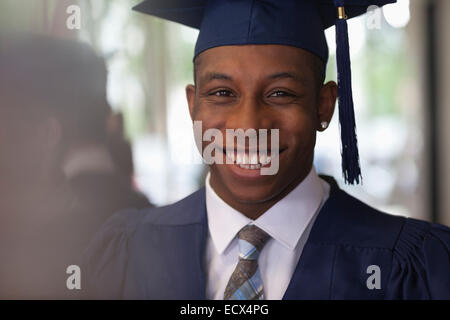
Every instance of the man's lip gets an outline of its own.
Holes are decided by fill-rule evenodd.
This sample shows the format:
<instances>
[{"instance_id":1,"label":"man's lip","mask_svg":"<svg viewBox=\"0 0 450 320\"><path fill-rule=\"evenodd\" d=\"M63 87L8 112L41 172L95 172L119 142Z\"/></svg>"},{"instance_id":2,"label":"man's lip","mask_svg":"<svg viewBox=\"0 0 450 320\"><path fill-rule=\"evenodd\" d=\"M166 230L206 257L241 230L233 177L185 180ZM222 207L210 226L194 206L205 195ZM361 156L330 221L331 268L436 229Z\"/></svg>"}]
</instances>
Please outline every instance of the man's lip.
<instances>
[{"instance_id":1,"label":"man's lip","mask_svg":"<svg viewBox=\"0 0 450 320\"><path fill-rule=\"evenodd\" d=\"M222 149L222 150L224 157L224 164L230 165L234 165L238 166L235 162L236 159L232 159L233 163L229 163L225 162L228 161L225 159L229 159L227 153L224 152L226 151ZM282 149L281 149L278 154L277 156L279 159L281 155L285 150L289 149L287 147ZM268 164L261 166L264 167L269 167L271 166L271 162L268 163ZM269 157L273 156L272 155L271 152L268 152L266 155Z\"/></svg>"},{"instance_id":2,"label":"man's lip","mask_svg":"<svg viewBox=\"0 0 450 320\"><path fill-rule=\"evenodd\" d=\"M272 166L271 161L269 164L265 165L258 169L246 169L241 167L235 163L228 164L224 162L224 164L235 178L243 182L248 181L246 182L253 183L260 181L264 181L272 175L262 175L260 170L264 167L268 167ZM284 152L287 148L280 150L279 155L279 162L281 158L285 153Z\"/></svg>"}]
</instances>

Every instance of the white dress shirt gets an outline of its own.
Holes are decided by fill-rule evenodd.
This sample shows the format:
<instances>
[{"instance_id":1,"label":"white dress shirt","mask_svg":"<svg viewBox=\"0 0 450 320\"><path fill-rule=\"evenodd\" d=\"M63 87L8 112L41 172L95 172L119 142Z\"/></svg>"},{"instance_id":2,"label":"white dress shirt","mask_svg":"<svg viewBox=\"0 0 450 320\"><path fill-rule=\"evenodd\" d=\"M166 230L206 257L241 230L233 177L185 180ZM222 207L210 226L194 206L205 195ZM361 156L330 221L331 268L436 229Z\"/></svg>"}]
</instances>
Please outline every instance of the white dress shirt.
<instances>
[{"instance_id":1,"label":"white dress shirt","mask_svg":"<svg viewBox=\"0 0 450 320\"><path fill-rule=\"evenodd\" d=\"M206 205L209 230L206 251L206 274L207 282L206 299L222 299L228 281L238 262L239 251L237 235L240 230L248 224L254 224L266 232L271 236L259 256L258 262L263 282L265 299L276 300L282 299L292 277L317 214L329 196L330 185L320 178L313 167L305 179L292 191L263 214L255 220L248 218L224 202L210 186L210 174L206 178Z\"/></svg>"}]
</instances>

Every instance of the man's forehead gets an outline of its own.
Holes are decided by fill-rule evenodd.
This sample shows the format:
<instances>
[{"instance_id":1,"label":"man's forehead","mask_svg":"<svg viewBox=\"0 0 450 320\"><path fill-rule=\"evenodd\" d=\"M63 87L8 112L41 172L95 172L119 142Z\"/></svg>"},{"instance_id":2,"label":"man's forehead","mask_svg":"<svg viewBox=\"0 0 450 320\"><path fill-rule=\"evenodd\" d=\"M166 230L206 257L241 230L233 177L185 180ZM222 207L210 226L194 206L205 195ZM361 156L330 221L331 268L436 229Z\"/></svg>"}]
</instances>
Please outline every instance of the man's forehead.
<instances>
[{"instance_id":1,"label":"man's forehead","mask_svg":"<svg viewBox=\"0 0 450 320\"><path fill-rule=\"evenodd\" d=\"M281 55L293 59L306 60L314 58L315 55L306 50L294 46L274 44L252 44L248 45L227 45L215 47L204 51L195 58L197 64L201 63L201 61L206 59L227 58L231 60L241 57L265 57L274 59L280 62L279 56Z\"/></svg>"},{"instance_id":2,"label":"man's forehead","mask_svg":"<svg viewBox=\"0 0 450 320\"><path fill-rule=\"evenodd\" d=\"M202 52L195 60L196 71L202 80L215 80L213 79L232 80L232 74L250 72L254 75L258 75L268 79L290 79L298 81L306 81L311 75L311 71L314 72L312 66L315 58L319 64L321 60L305 50L293 47L282 45L245 45L241 46L225 46L213 48Z\"/></svg>"}]
</instances>

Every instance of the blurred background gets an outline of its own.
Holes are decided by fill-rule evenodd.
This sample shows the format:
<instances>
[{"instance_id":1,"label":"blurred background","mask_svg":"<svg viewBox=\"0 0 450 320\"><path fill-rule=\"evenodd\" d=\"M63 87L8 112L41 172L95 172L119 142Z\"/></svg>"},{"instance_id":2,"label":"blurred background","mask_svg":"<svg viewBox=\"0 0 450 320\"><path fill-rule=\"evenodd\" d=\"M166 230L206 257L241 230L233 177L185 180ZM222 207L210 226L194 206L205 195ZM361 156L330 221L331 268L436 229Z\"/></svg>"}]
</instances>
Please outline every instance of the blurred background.
<instances>
[{"instance_id":1,"label":"blurred background","mask_svg":"<svg viewBox=\"0 0 450 320\"><path fill-rule=\"evenodd\" d=\"M389 5L382 10L374 8L368 14L349 23L355 109L363 179L363 185L356 187L345 185L341 174L339 128L336 114L328 130L318 134L315 163L318 172L334 176L345 190L377 208L393 213L439 222L450 225L450 198L447 191L450 186L450 132L448 124L450 116L450 0L399 0L397 4ZM186 84L194 82L192 60L197 31L177 24L133 12L130 8L140 0L2 0L0 4L0 29L4 31L30 31L66 39L75 39L88 44L105 60L108 73L107 84L107 100L113 112L123 118L123 132L132 150L133 186L145 195L155 205L169 204L184 197L197 189L204 183L205 167L201 164L194 143L184 90ZM334 57L335 47L333 27L326 32L331 53L326 75L329 80L336 80ZM71 19L78 12L80 19L79 25Z\"/></svg>"}]
</instances>

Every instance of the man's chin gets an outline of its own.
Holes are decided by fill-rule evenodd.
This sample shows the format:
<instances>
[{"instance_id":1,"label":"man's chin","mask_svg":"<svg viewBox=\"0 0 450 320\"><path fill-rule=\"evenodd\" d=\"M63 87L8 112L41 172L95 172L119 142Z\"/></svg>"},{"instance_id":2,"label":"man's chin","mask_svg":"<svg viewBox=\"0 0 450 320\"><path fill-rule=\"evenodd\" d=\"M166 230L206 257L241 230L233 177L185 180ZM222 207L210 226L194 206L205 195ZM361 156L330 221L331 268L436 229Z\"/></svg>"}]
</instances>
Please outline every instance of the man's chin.
<instances>
[{"instance_id":1,"label":"man's chin","mask_svg":"<svg viewBox=\"0 0 450 320\"><path fill-rule=\"evenodd\" d=\"M258 204L266 202L271 200L278 196L278 192L280 190L263 190L265 191L260 190L256 191L252 190L244 190L240 191L236 190L232 190L231 193L235 200L240 203L249 205L254 204Z\"/></svg>"}]
</instances>

